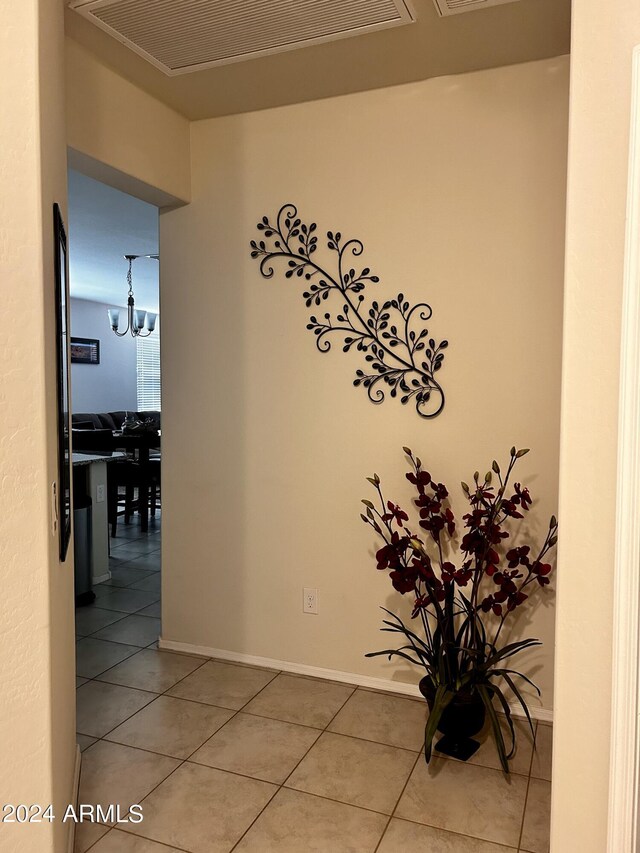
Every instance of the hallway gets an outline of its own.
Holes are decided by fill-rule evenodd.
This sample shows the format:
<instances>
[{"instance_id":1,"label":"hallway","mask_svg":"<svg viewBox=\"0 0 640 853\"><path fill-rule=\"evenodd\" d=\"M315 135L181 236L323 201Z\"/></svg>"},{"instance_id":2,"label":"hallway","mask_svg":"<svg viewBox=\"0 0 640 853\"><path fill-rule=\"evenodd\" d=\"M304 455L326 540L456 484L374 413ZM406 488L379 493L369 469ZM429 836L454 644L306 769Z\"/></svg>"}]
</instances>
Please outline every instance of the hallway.
<instances>
[{"instance_id":1,"label":"hallway","mask_svg":"<svg viewBox=\"0 0 640 853\"><path fill-rule=\"evenodd\" d=\"M121 527L111 558L112 580L97 587L95 605L78 610L78 742L83 752L79 803L121 806L122 820L132 804L142 804L141 823L81 823L76 829L76 853L167 853L172 850L193 853L300 853L301 849L321 853L421 853L426 849L446 853L547 853L549 846L549 812L551 765L551 727L538 722L535 754L522 722L518 722L519 744L510 781L501 773L492 741L486 742L468 764L437 757L428 770L420 753L427 710L423 701L332 682L156 649L160 627L160 514L147 535L140 534L139 523Z\"/></svg>"}]
</instances>

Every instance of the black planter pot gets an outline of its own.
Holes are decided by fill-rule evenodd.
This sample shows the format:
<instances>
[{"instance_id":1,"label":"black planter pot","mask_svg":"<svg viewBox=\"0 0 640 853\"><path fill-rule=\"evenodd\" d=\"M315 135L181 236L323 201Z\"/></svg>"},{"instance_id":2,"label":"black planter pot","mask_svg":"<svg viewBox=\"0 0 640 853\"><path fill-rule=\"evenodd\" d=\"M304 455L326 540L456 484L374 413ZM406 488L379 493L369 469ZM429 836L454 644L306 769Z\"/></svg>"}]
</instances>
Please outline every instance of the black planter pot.
<instances>
[{"instance_id":1,"label":"black planter pot","mask_svg":"<svg viewBox=\"0 0 640 853\"><path fill-rule=\"evenodd\" d=\"M481 744L472 737L482 730L485 722L485 705L476 691L469 693L462 692L456 695L443 712L437 728L445 736L436 743L435 750L443 754L465 761L469 759L477 750ZM430 712L433 708L436 690L429 676L425 676L419 683L419 689L426 699Z\"/></svg>"}]
</instances>

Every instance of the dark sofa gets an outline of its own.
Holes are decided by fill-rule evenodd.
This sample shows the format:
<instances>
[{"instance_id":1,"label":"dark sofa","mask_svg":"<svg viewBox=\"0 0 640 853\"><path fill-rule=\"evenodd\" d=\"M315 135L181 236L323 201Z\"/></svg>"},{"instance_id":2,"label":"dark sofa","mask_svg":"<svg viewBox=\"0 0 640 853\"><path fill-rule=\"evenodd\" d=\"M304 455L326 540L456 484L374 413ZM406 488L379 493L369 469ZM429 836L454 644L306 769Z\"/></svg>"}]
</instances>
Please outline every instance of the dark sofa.
<instances>
[{"instance_id":1,"label":"dark sofa","mask_svg":"<svg viewBox=\"0 0 640 853\"><path fill-rule=\"evenodd\" d=\"M124 411L118 411L106 413L72 413L72 429L111 430L120 430L127 413ZM151 419L157 429L161 429L161 413L158 411L145 411L143 412L134 412L135 416L143 421Z\"/></svg>"}]
</instances>

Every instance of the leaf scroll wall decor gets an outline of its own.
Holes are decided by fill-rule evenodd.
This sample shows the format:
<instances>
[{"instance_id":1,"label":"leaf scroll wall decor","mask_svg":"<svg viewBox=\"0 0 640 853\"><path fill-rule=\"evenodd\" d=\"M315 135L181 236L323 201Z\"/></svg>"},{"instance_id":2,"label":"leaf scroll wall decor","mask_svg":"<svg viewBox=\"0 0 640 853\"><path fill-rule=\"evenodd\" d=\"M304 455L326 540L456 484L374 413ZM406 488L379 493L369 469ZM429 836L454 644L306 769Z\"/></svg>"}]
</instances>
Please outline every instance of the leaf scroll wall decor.
<instances>
[{"instance_id":1,"label":"leaf scroll wall decor","mask_svg":"<svg viewBox=\"0 0 640 853\"><path fill-rule=\"evenodd\" d=\"M300 277L307 283L303 296L307 307L320 307L331 301L337 308L320 316L312 315L307 326L315 335L318 351L325 353L331 349L331 340L337 336L345 353L354 348L364 356L365 368L356 370L354 386L364 386L371 401L377 404L384 402L386 390L392 398L399 397L403 404L413 401L419 416L434 419L442 410L445 403L444 391L434 375L442 368L447 341L436 342L424 324L431 319L432 309L427 303L418 303L412 307L403 294L385 302L372 301L368 308L363 293L368 283L377 284L379 280L367 266L357 271L353 259L363 254L364 246L359 239L344 240L340 232L327 231L327 247L336 257L332 273L317 261L318 240L316 223L306 224L298 217L297 208L292 204L284 204L274 221L265 216L256 226L265 239L251 240L251 257L259 260L260 272L266 278L272 278L277 265L282 265L286 278Z\"/></svg>"}]
</instances>

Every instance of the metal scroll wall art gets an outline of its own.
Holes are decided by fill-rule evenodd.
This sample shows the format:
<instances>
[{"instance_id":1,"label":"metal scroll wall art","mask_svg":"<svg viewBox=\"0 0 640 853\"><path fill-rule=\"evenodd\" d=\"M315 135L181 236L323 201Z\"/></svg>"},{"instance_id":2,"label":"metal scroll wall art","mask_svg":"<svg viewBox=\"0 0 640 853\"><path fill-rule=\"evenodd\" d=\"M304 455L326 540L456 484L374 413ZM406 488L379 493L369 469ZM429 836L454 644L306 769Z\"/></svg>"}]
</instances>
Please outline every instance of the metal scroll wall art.
<instances>
[{"instance_id":1,"label":"metal scroll wall art","mask_svg":"<svg viewBox=\"0 0 640 853\"><path fill-rule=\"evenodd\" d=\"M444 340L437 344L424 324L432 317L432 308L424 302L412 307L403 294L385 302L372 301L368 308L363 293L368 282L377 284L379 280L367 266L358 271L352 261L363 254L364 245L357 239L344 240L340 232L327 231L327 248L337 255L333 274L317 262L318 237L316 223L306 224L298 217L297 208L292 204L284 204L273 222L266 215L256 226L265 239L251 240L251 257L259 260L260 271L264 278L272 278L277 265L282 263L286 278L300 277L308 284L303 294L307 307L321 306L330 299L340 303L340 310L320 316L311 315L307 328L315 334L318 351L325 353L331 349L331 339L339 337L344 353L354 348L364 355L365 368L356 370L354 386L364 386L371 401L377 404L384 402L386 390L392 398L399 397L403 405L413 401L419 416L433 419L444 409L445 393L434 375L441 369L448 342Z\"/></svg>"}]
</instances>

